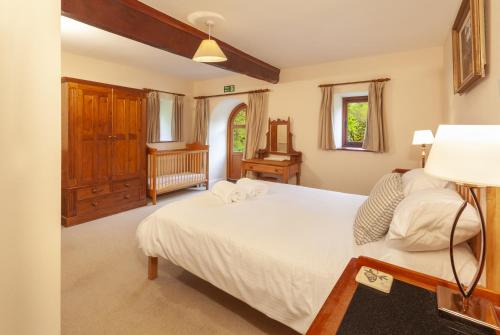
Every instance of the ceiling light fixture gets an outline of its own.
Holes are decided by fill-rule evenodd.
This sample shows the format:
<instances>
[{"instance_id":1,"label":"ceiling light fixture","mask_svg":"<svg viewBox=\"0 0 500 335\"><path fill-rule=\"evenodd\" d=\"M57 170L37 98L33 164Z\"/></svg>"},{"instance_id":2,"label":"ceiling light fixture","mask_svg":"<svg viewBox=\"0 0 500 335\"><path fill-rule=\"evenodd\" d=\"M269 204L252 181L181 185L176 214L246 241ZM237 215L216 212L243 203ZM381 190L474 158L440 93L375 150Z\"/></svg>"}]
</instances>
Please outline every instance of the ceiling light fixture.
<instances>
[{"instance_id":1,"label":"ceiling light fixture","mask_svg":"<svg viewBox=\"0 0 500 335\"><path fill-rule=\"evenodd\" d=\"M219 46L216 40L211 39L211 30L215 22L211 20L207 20L206 24L208 27L208 39L204 39L200 44L197 50L192 59L197 62L209 63L218 62L222 62L227 61L227 58Z\"/></svg>"}]
</instances>

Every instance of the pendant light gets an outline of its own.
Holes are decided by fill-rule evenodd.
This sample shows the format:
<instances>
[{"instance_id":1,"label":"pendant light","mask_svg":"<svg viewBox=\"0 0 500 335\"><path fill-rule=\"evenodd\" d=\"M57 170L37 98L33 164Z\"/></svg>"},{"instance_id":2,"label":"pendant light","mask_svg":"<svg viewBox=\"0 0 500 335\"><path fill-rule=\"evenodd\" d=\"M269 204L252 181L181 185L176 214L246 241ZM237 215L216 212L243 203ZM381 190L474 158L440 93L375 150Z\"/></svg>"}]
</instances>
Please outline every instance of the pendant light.
<instances>
[{"instance_id":1,"label":"pendant light","mask_svg":"<svg viewBox=\"0 0 500 335\"><path fill-rule=\"evenodd\" d=\"M214 24L214 22L208 19L206 23L208 27L208 39L204 39L200 44L197 50L192 59L197 62L209 63L218 62L222 62L227 61L227 58L219 46L216 40L211 39L211 29Z\"/></svg>"}]
</instances>

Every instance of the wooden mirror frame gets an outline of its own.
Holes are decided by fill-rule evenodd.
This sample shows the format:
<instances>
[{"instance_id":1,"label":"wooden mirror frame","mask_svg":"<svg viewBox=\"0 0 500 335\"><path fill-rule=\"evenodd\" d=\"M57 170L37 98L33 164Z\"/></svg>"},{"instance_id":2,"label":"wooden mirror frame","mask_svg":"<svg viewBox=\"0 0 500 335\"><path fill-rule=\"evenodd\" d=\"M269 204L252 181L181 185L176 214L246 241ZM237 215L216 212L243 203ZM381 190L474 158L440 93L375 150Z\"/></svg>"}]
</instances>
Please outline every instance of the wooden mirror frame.
<instances>
[{"instance_id":1,"label":"wooden mirror frame","mask_svg":"<svg viewBox=\"0 0 500 335\"><path fill-rule=\"evenodd\" d=\"M272 121L269 117L268 124L268 130L266 134L266 149L258 149L257 155L259 159L263 159L271 155L275 155L290 156L290 160L295 161L301 161L301 157L302 153L294 150L292 142L293 135L290 130L290 119L289 116L287 120L278 119ZM287 129L287 152L280 152L271 150L271 130L274 126L277 130L277 125L286 125Z\"/></svg>"}]
</instances>

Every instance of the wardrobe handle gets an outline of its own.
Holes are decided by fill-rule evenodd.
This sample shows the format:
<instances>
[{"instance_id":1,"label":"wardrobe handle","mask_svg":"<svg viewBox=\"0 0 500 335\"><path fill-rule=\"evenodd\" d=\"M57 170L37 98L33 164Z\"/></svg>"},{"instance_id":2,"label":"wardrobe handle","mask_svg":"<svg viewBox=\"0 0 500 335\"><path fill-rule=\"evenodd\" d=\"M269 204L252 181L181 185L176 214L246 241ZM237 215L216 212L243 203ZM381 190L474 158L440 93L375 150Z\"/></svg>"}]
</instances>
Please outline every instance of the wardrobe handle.
<instances>
[{"instance_id":1,"label":"wardrobe handle","mask_svg":"<svg viewBox=\"0 0 500 335\"><path fill-rule=\"evenodd\" d=\"M130 199L130 194L129 196L128 194L124 196L124 199Z\"/></svg>"},{"instance_id":2,"label":"wardrobe handle","mask_svg":"<svg viewBox=\"0 0 500 335\"><path fill-rule=\"evenodd\" d=\"M98 203L99 202L92 202L92 205L93 207L97 207Z\"/></svg>"}]
</instances>

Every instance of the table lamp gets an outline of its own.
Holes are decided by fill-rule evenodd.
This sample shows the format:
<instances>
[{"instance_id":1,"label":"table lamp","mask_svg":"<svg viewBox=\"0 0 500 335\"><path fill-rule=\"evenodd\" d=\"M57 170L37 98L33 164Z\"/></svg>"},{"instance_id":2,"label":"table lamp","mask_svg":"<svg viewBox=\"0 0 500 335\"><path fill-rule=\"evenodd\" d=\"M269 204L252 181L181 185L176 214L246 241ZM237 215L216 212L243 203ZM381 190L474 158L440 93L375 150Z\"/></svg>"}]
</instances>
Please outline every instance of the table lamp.
<instances>
[{"instance_id":1,"label":"table lamp","mask_svg":"<svg viewBox=\"0 0 500 335\"><path fill-rule=\"evenodd\" d=\"M466 200L458 210L451 230L450 241L450 259L454 277L459 290L438 286L436 291L439 310L467 320L500 331L500 327L492 304L487 300L473 295L474 290L483 272L486 252L486 233L484 216L474 188L489 187L500 187L500 171L498 167L500 163L500 125L441 125L438 130L424 170L427 174L465 186L470 191L481 221L481 250L478 269L471 282L467 287L463 285L458 276L454 260L453 245L454 233L460 217L467 205Z\"/></svg>"},{"instance_id":2,"label":"table lamp","mask_svg":"<svg viewBox=\"0 0 500 335\"><path fill-rule=\"evenodd\" d=\"M422 159L421 157L422 167L423 168L425 167L426 155L426 146L432 144L434 140L434 137L431 130L418 130L414 132L414 134L412 144L415 145L420 145L422 150L421 153Z\"/></svg>"}]
</instances>

